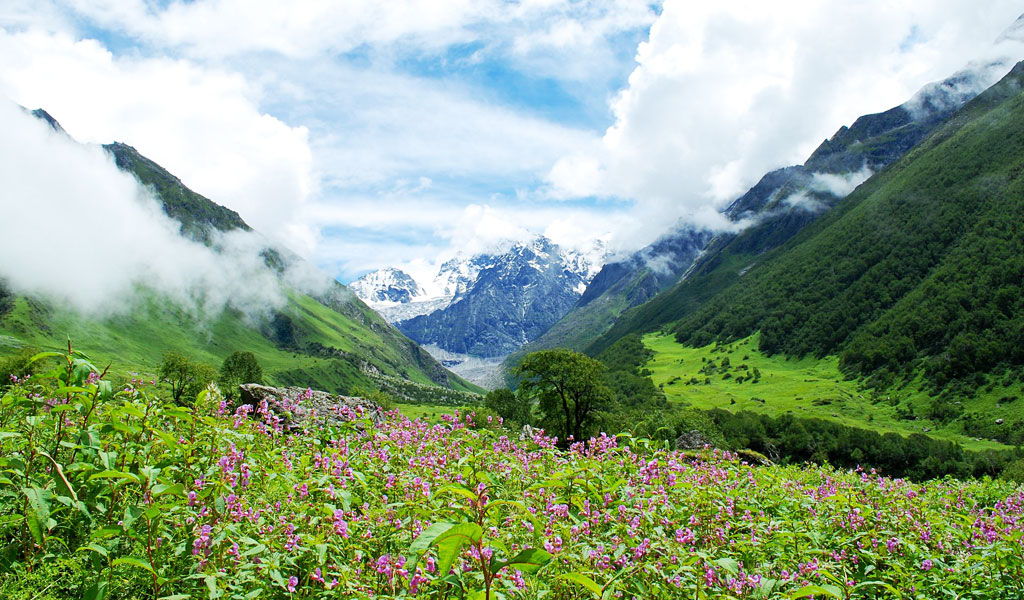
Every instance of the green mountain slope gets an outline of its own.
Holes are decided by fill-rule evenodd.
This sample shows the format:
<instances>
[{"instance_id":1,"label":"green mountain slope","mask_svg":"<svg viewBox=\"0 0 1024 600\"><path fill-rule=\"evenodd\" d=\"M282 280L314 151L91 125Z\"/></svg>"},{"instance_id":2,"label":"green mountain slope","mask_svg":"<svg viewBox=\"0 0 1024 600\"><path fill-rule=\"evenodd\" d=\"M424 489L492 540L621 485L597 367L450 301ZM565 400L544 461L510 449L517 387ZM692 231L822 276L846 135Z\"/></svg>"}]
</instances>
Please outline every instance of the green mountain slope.
<instances>
[{"instance_id":1,"label":"green mountain slope","mask_svg":"<svg viewBox=\"0 0 1024 600\"><path fill-rule=\"evenodd\" d=\"M1019 404L1024 377L1024 95L1024 62L997 84L973 100L899 160L868 180L848 197L779 247L757 255L722 251L716 264L653 299L616 324L620 332L670 331L679 348L658 337L653 365L666 392L690 403L726 385L738 403L758 412L803 409L775 400L776 406L768 407L771 370L763 363L760 384L730 382L720 370L702 377L694 374L706 365L672 365L673 361L693 359L684 349L757 339L747 362L775 356L781 360L809 358L836 366L835 375L858 378L872 391L874 407L867 411L848 399L849 411L824 403L813 411L855 420L917 421L900 427L1019 444L1024 427ZM841 398L819 385L809 387ZM834 377L836 390L847 387Z\"/></svg>"},{"instance_id":2,"label":"green mountain slope","mask_svg":"<svg viewBox=\"0 0 1024 600\"><path fill-rule=\"evenodd\" d=\"M651 331L670 323L701 313L687 322L686 329L694 335L693 343L703 343L720 335L741 338L751 334L750 323L759 323L766 313L779 309L756 296L762 291L745 295L746 306L732 311L736 316L728 326L709 323L720 307L739 290L753 290L752 280L768 286L764 273L777 258L828 228L892 178L969 122L988 112L1015 93L1020 70L1019 65L1001 82L968 104L950 121L940 124L933 134L896 164L876 174L845 200L835 203L835 207L818 215L799 210L770 211L740 234L718 236L710 244L687 278L643 305L626 312L609 331L587 349L596 354L626 334ZM810 303L801 314L801 322L844 313L837 307L822 313L820 304L831 299L824 282L833 281L840 286L853 281L847 272L843 281L833 280L836 267L819 254L826 242L812 251L805 251L800 260L809 265L818 264L815 273L801 280L803 287L791 286L779 294L791 294L788 303ZM894 213L890 219L865 224L864 229L872 235L867 239L909 240L899 220L905 218L931 219L930 214L902 217ZM878 157L879 145L892 144L894 148L905 147L904 141L890 131L876 139L848 144L849 151L868 149ZM816 151L807 165L836 160L835 148L850 137L842 131ZM863 243L849 251L851 262L876 260L880 245ZM801 344L816 344L811 335L796 335L792 339L803 339L784 349L789 352L829 352L820 345L810 348L797 348ZM987 161L1000 159L980 154L973 168L986 173L998 171L998 166L989 167ZM934 193L953 178L969 178L968 174L955 174L952 168L940 176L943 183L923 192ZM766 348L775 349L773 332L769 331L761 338ZM980 144L1002 148L1002 142L996 135ZM773 268L771 276L785 283L791 277ZM931 201L924 197L906 210L919 209ZM918 127L909 128L912 139L921 136ZM891 305L894 300L881 294L878 301ZM786 322L797 317L779 313L778 318ZM882 113L874 116L884 123L892 120ZM893 131L907 132L909 126L903 124ZM933 158L942 168L946 158ZM868 132L874 128L862 125L855 126ZM848 314L851 319L860 320L860 315ZM946 153L956 155L956 149L946 149ZM891 156L891 148L879 155ZM822 335L840 336L839 331ZM909 290L897 292L897 299ZM835 349L833 341L824 345ZM854 238L860 234L846 232ZM932 263L924 261L926 270Z\"/></svg>"},{"instance_id":3,"label":"green mountain slope","mask_svg":"<svg viewBox=\"0 0 1024 600\"><path fill-rule=\"evenodd\" d=\"M15 346L52 347L70 336L78 348L91 354L97 361L110 362L123 371L154 372L164 352L179 351L215 365L234 350L252 351L261 361L270 383L311 386L335 392L397 387L392 383L399 378L419 385L399 386L407 395L424 399L448 393L439 388L475 393L480 390L446 370L427 353L375 313L339 283L314 296L294 290L288 291L286 305L259 318L229 310L204 320L151 293L140 291L130 313L108 318L89 318L44 299L23 297L4 289L0 280L0 353ZM180 180L129 146L117 143L105 146L119 168L131 173L154 192L166 214L180 223L183 236L213 246L218 231L252 230L237 214L188 189ZM280 271L300 259L287 251L267 247L261 254L270 268ZM59 130L59 124L43 111L33 113Z\"/></svg>"},{"instance_id":4,"label":"green mountain slope","mask_svg":"<svg viewBox=\"0 0 1024 600\"><path fill-rule=\"evenodd\" d=\"M1020 93L1024 72L1023 62L998 84L980 96L920 146L855 192L841 206L801 233L777 255L753 267L740 282L679 322L676 331L680 342L702 345L715 339L737 339L761 330L761 350L795 355L840 353L844 369L863 374L883 369L908 373L923 365L937 384L991 370L999 365L1017 366L1024 362L1022 284L1024 280L1021 227L1024 210L1024 96Z\"/></svg>"},{"instance_id":5,"label":"green mountain slope","mask_svg":"<svg viewBox=\"0 0 1024 600\"><path fill-rule=\"evenodd\" d=\"M663 307L657 294L685 279L702 276L701 290L714 293L722 284L756 261L761 254L779 246L840 201L849 188L898 159L949 118L963 104L983 88L988 76L984 68L963 70L946 79L926 86L907 102L883 112L861 116L849 126L841 126L830 139L824 140L803 164L776 169L768 173L724 211L732 222L754 221L743 231L714 234L687 226L676 227L650 245L627 258L607 264L595 278L575 308L527 349L562 346L599 352L636 326L670 321L681 316L676 302ZM655 302L633 311L628 311L654 298ZM699 302L708 296L700 293Z\"/></svg>"}]
</instances>

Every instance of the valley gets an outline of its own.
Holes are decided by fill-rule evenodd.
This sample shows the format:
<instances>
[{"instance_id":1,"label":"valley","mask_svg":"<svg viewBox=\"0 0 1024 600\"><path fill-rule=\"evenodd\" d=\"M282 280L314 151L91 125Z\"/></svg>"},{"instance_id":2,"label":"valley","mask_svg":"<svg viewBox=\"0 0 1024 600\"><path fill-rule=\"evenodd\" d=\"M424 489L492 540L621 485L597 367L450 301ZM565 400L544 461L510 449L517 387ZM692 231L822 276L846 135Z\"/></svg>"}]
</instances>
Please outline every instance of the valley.
<instances>
[{"instance_id":1,"label":"valley","mask_svg":"<svg viewBox=\"0 0 1024 600\"><path fill-rule=\"evenodd\" d=\"M1013 2L850 2L716 4L587 0L378 3L113 2L0 5L0 425L0 598L7 600L678 600L1024 599L1024 17Z\"/></svg>"}]
</instances>

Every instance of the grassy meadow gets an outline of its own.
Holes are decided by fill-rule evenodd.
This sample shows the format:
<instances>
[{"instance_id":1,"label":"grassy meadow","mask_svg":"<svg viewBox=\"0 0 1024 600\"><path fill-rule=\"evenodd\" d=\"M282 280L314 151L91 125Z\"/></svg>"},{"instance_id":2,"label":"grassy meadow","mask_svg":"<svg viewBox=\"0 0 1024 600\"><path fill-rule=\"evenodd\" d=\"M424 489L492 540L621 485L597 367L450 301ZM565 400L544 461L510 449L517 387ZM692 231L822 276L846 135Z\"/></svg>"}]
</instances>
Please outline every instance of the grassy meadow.
<instances>
[{"instance_id":1,"label":"grassy meadow","mask_svg":"<svg viewBox=\"0 0 1024 600\"><path fill-rule=\"evenodd\" d=\"M826 418L852 426L906 435L918 433L957 442L971 450L999 449L1007 447L997 442L969 437L948 426L920 418L909 420L900 416L913 407L916 414L924 414L930 396L912 383L902 388L880 392L865 388L858 380L847 379L838 368L838 358L834 356L793 358L766 355L758 350L758 334L727 344L691 348L677 343L672 334L652 333L643 338L644 345L656 353L647 366L654 382L671 402L703 409L747 410L776 416L790 412L802 417ZM999 399L1015 393L1019 396L1020 389L999 386L990 392L982 391L970 401L969 408L999 410ZM721 367L723 359L728 359L728 367Z\"/></svg>"}]
</instances>

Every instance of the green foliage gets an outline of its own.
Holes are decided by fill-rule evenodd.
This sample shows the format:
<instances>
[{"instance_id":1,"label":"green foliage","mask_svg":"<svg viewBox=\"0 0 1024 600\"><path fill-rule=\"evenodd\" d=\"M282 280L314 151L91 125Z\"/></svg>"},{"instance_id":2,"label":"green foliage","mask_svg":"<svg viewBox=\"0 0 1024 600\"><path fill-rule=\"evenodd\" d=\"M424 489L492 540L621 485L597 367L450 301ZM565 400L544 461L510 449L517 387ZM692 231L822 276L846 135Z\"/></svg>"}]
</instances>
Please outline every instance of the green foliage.
<instances>
[{"instance_id":1,"label":"green foliage","mask_svg":"<svg viewBox=\"0 0 1024 600\"><path fill-rule=\"evenodd\" d=\"M239 385L248 383L263 384L263 371L254 354L250 352L236 351L229 355L222 364L217 381L221 391L230 401L237 392Z\"/></svg>"},{"instance_id":2,"label":"green foliage","mask_svg":"<svg viewBox=\"0 0 1024 600\"><path fill-rule=\"evenodd\" d=\"M1001 478L1010 481L1022 484L1024 484L1024 459L1019 459L1007 464L1000 475Z\"/></svg>"},{"instance_id":3,"label":"green foliage","mask_svg":"<svg viewBox=\"0 0 1024 600\"><path fill-rule=\"evenodd\" d=\"M236 212L215 203L185 187L179 179L154 162L142 155L132 147L120 142L103 146L113 156L118 167L133 174L143 185L148 186L155 191L165 213L180 223L182 233L200 242L212 244L212 231L249 230L248 226Z\"/></svg>"},{"instance_id":4,"label":"green foliage","mask_svg":"<svg viewBox=\"0 0 1024 600\"><path fill-rule=\"evenodd\" d=\"M653 406L665 406L665 399L663 392L656 387L650 377L651 372L646 365L654 356L654 352L645 346L640 336L632 333L620 339L597 357L606 367L605 383L613 395L613 405L617 407L646 405Z\"/></svg>"},{"instance_id":5,"label":"green foliage","mask_svg":"<svg viewBox=\"0 0 1024 600\"><path fill-rule=\"evenodd\" d=\"M218 373L212 366L197 362L186 356L178 353L171 352L164 355L159 372L159 379L169 385L172 398L177 403L182 403L183 398L189 399L194 397L217 378Z\"/></svg>"},{"instance_id":6,"label":"green foliage","mask_svg":"<svg viewBox=\"0 0 1024 600\"><path fill-rule=\"evenodd\" d=\"M511 425L524 425L531 424L533 420L530 401L526 399L520 399L513 391L504 388L489 391L484 398L483 405L494 412Z\"/></svg>"},{"instance_id":7,"label":"green foliage","mask_svg":"<svg viewBox=\"0 0 1024 600\"><path fill-rule=\"evenodd\" d=\"M599 412L608 406L611 396L604 379L606 369L602 363L583 354L563 349L537 351L525 356L514 370L514 374L521 379L519 387L520 398L536 403L541 416L540 423L551 433L558 437L562 445L567 445L573 440L583 440L591 433Z\"/></svg>"},{"instance_id":8,"label":"green foliage","mask_svg":"<svg viewBox=\"0 0 1024 600\"><path fill-rule=\"evenodd\" d=\"M23 378L31 375L35 372L38 365L31 360L39 351L34 348L20 348L13 353L6 356L0 356L0 389L9 384L12 377L17 378Z\"/></svg>"},{"instance_id":9,"label":"green foliage","mask_svg":"<svg viewBox=\"0 0 1024 600\"><path fill-rule=\"evenodd\" d=\"M772 416L748 411L732 412L716 409L705 413L724 438L725 447L736 450L751 449L777 461L792 463L811 462L849 468L873 468L887 475L922 480L946 476L963 477L997 476L1011 465L1016 453L1011 450L977 452L965 451L960 445L918 433L906 436L850 426L824 419L798 417L791 415Z\"/></svg>"},{"instance_id":10,"label":"green foliage","mask_svg":"<svg viewBox=\"0 0 1024 600\"><path fill-rule=\"evenodd\" d=\"M1024 523L1018 487L999 481L931 481L924 485L820 467L750 466L723 452L682 453L664 450L664 444L625 435L599 437L562 452L544 435L515 439L505 430L470 426L471 416L454 414L435 424L402 419L393 412L381 424L352 414L352 422L330 417L317 427L283 427L298 414L289 400L255 413L224 413L217 393L202 392L193 408L166 403L141 381L114 389L85 354L70 349L36 357L57 364L0 396L0 595L20 600L78 598L102 600L204 598L250 600L357 598L451 600L578 600L582 598L776 598L814 596L866 599L913 588L922 597L1018 598L1024 591L1019 575L1024 559L1018 551ZM689 430L701 417L691 412L673 426Z\"/></svg>"},{"instance_id":11,"label":"green foliage","mask_svg":"<svg viewBox=\"0 0 1024 600\"><path fill-rule=\"evenodd\" d=\"M707 445L724 449L733 447L726 439L718 425L710 416L708 412L696 409L679 408L658 404L649 404L627 407L621 407L607 414L602 423L603 428L610 432L627 433L635 437L653 440L665 443L669 447L676 447L678 442L694 443L698 448ZM693 449L688 446L682 449Z\"/></svg>"},{"instance_id":12,"label":"green foliage","mask_svg":"<svg viewBox=\"0 0 1024 600\"><path fill-rule=\"evenodd\" d=\"M843 368L859 374L908 374L921 366L939 389L952 380L989 371L1001 364L1024 365L1022 285L1024 270L1024 238L1020 229L1024 216L1024 182L1016 168L1024 154L1024 98L1014 92L993 105L989 97L979 98L978 104L992 104L985 110L965 109L970 118L957 118L892 167L874 178L771 258L751 270L728 294L721 294L679 322L676 332L680 342L700 346L716 339L729 341L761 331L761 350L797 356L840 354ZM1024 76L1020 66L1011 78Z\"/></svg>"}]
</instances>

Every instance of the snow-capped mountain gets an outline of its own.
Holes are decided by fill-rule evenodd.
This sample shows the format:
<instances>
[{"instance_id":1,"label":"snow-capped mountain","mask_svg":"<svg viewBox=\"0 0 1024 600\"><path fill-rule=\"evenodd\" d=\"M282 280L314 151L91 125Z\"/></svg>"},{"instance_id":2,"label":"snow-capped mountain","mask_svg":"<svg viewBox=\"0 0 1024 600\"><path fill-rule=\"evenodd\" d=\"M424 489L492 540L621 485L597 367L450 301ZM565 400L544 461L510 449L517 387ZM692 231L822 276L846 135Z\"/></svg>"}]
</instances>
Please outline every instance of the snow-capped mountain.
<instances>
[{"instance_id":1,"label":"snow-capped mountain","mask_svg":"<svg viewBox=\"0 0 1024 600\"><path fill-rule=\"evenodd\" d=\"M600 245L597 250L573 251L563 249L545 237L539 236L528 241L513 244L507 251L499 254L474 256L467 261L445 264L438 275L450 283L446 289L453 295L450 304L442 309L396 323L401 331L420 344L436 346L443 350L475 357L496 357L506 355L539 336L573 307L600 266Z\"/></svg>"},{"instance_id":2,"label":"snow-capped mountain","mask_svg":"<svg viewBox=\"0 0 1024 600\"><path fill-rule=\"evenodd\" d=\"M365 275L349 285L357 295L415 341L447 353L451 362L450 353L472 357L501 357L539 336L573 307L607 259L608 252L603 242L597 241L582 249L564 249L542 235L526 241L507 244L507 250L470 256L458 255L442 264L431 278L418 280L398 269L388 268Z\"/></svg>"},{"instance_id":3,"label":"snow-capped mountain","mask_svg":"<svg viewBox=\"0 0 1024 600\"><path fill-rule=\"evenodd\" d=\"M410 275L396 268L385 268L368 274L351 283L349 287L364 301L371 304L406 304L425 296L425 292Z\"/></svg>"}]
</instances>

